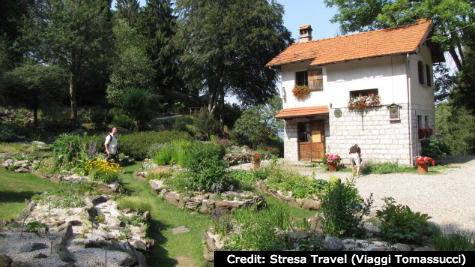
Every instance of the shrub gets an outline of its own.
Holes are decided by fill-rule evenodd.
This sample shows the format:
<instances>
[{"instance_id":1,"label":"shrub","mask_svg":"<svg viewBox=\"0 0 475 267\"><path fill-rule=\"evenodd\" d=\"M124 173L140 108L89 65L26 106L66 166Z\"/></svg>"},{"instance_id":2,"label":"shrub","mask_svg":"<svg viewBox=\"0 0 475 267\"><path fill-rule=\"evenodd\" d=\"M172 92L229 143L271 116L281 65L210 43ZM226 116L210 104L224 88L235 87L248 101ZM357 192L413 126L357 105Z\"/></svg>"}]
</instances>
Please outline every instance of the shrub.
<instances>
[{"instance_id":1,"label":"shrub","mask_svg":"<svg viewBox=\"0 0 475 267\"><path fill-rule=\"evenodd\" d=\"M101 126L104 122L106 118L106 112L103 108L99 107L94 107L89 110L89 120L97 126Z\"/></svg>"},{"instance_id":2,"label":"shrub","mask_svg":"<svg viewBox=\"0 0 475 267\"><path fill-rule=\"evenodd\" d=\"M53 149L53 157L56 159L55 164L57 167L61 167L70 168L74 167L79 159L79 155L82 150L84 145L83 140L80 136L76 135L68 134L62 134L52 143Z\"/></svg>"},{"instance_id":3,"label":"shrub","mask_svg":"<svg viewBox=\"0 0 475 267\"><path fill-rule=\"evenodd\" d=\"M115 116L114 116L111 123L114 127L119 127L128 129L131 128L133 122L131 118L126 114L119 114Z\"/></svg>"},{"instance_id":4,"label":"shrub","mask_svg":"<svg viewBox=\"0 0 475 267\"><path fill-rule=\"evenodd\" d=\"M192 143L190 141L182 140L180 141L175 141L171 143L159 144L154 145L149 151L149 155L154 158L155 162L160 165L177 164L181 166L184 166L187 159L188 150L192 147Z\"/></svg>"},{"instance_id":5,"label":"shrub","mask_svg":"<svg viewBox=\"0 0 475 267\"><path fill-rule=\"evenodd\" d=\"M135 88L127 91L124 96L123 103L123 107L132 118L133 118L138 129L142 129L146 121L149 120L151 112L150 111L151 102L150 100L151 96L148 92L143 89L139 89Z\"/></svg>"},{"instance_id":6,"label":"shrub","mask_svg":"<svg viewBox=\"0 0 475 267\"><path fill-rule=\"evenodd\" d=\"M422 214L418 212L414 212L407 206L397 204L393 198L385 198L384 200L385 204L382 210L377 210L377 218L380 220L381 224L380 228L381 230L380 234L382 238L388 241L393 242L422 243L431 231L428 221L431 218L426 214Z\"/></svg>"},{"instance_id":7,"label":"shrub","mask_svg":"<svg viewBox=\"0 0 475 267\"><path fill-rule=\"evenodd\" d=\"M448 146L442 141L438 139L429 139L431 140L423 139L425 140L421 140L421 145L422 149L421 151L421 155L426 156L428 156L434 159L442 159L446 157L449 153L450 152Z\"/></svg>"},{"instance_id":8,"label":"shrub","mask_svg":"<svg viewBox=\"0 0 475 267\"><path fill-rule=\"evenodd\" d=\"M437 230L433 238L434 245L436 250L441 251L475 251L475 245L472 241L472 235L468 235L463 233L444 234Z\"/></svg>"},{"instance_id":9,"label":"shrub","mask_svg":"<svg viewBox=\"0 0 475 267\"><path fill-rule=\"evenodd\" d=\"M1 124L0 127L0 142L7 142L15 140L16 137L15 132L13 126L12 126L8 124Z\"/></svg>"},{"instance_id":10,"label":"shrub","mask_svg":"<svg viewBox=\"0 0 475 267\"><path fill-rule=\"evenodd\" d=\"M342 183L341 179L336 179L326 185L325 189L320 196L321 200L321 211L323 216L322 221L325 234L339 237L350 236L360 236L363 232L361 225L363 216L368 215L372 204L372 197L366 200L362 199L353 183L349 181Z\"/></svg>"},{"instance_id":11,"label":"shrub","mask_svg":"<svg viewBox=\"0 0 475 267\"><path fill-rule=\"evenodd\" d=\"M166 143L171 142L175 140L192 140L191 136L187 132L172 131L150 132L141 132L130 134L124 135L119 137L119 148L121 152L133 157L137 160L141 160L145 158L149 149L152 144L159 143Z\"/></svg>"},{"instance_id":12,"label":"shrub","mask_svg":"<svg viewBox=\"0 0 475 267\"><path fill-rule=\"evenodd\" d=\"M151 204L147 201L140 198L131 196L132 197L127 197L123 198L118 201L118 208L122 210L127 209L128 209L141 213L143 213L147 211L150 212L151 210Z\"/></svg>"},{"instance_id":13,"label":"shrub","mask_svg":"<svg viewBox=\"0 0 475 267\"><path fill-rule=\"evenodd\" d=\"M240 224L240 234L233 234L229 240L225 243L225 248L229 250L246 250L261 251L282 250L286 248L285 240L283 235L279 235L278 231L291 229L291 218L288 209L281 207L270 207L266 209L256 212L250 209L241 209L235 212L235 218L239 226Z\"/></svg>"},{"instance_id":14,"label":"shrub","mask_svg":"<svg viewBox=\"0 0 475 267\"><path fill-rule=\"evenodd\" d=\"M266 143L267 139L271 135L271 131L267 124L261 117L259 110L255 107L253 107L244 111L239 119L234 123L233 134L236 136L238 143L248 145L255 149L259 144Z\"/></svg>"},{"instance_id":15,"label":"shrub","mask_svg":"<svg viewBox=\"0 0 475 267\"><path fill-rule=\"evenodd\" d=\"M210 140L211 135L216 134L220 132L220 126L219 121L217 121L213 114L209 112L206 108L201 108L199 112L198 112L192 116L193 126L194 131L195 135L198 139L206 140Z\"/></svg>"},{"instance_id":16,"label":"shrub","mask_svg":"<svg viewBox=\"0 0 475 267\"><path fill-rule=\"evenodd\" d=\"M186 173L188 177L188 188L191 190L201 190L209 192L219 192L224 191L232 184L227 171L228 163L221 159L224 155L224 150L221 146L211 143L206 143L196 142L190 149L188 158L185 162Z\"/></svg>"}]
</instances>

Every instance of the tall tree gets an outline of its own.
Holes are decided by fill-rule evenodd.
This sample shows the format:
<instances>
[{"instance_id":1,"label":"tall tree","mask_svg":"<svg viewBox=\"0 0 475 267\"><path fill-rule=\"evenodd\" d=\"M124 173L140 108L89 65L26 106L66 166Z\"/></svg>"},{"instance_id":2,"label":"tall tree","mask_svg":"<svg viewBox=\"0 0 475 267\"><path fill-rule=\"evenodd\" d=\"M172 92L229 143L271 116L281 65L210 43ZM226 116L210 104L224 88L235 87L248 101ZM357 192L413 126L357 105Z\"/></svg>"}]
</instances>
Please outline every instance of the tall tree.
<instances>
[{"instance_id":1,"label":"tall tree","mask_svg":"<svg viewBox=\"0 0 475 267\"><path fill-rule=\"evenodd\" d=\"M133 89L139 89L151 92L153 91L153 76L155 75L151 60L147 56L145 48L143 44L146 42L145 38L139 34L137 30L129 25L127 21L119 19L113 29L115 40L116 59L112 69L112 73L110 78L110 82L107 87L107 99L109 103L121 107L125 104L124 100L127 92Z\"/></svg>"},{"instance_id":2,"label":"tall tree","mask_svg":"<svg viewBox=\"0 0 475 267\"><path fill-rule=\"evenodd\" d=\"M69 80L70 116L73 125L77 124L77 96L78 85L86 65L92 66L98 60L106 58L104 54L110 46L110 31L112 14L110 10L111 0L38 0L34 7L30 9L30 18L25 20L22 27L23 39L21 43L25 53L32 59L41 62L52 62L62 65L68 70Z\"/></svg>"},{"instance_id":3,"label":"tall tree","mask_svg":"<svg viewBox=\"0 0 475 267\"><path fill-rule=\"evenodd\" d=\"M176 4L179 17L179 27L176 39L183 45L184 54L181 58L184 64L186 74L195 78L201 85L202 92L208 95L208 110L212 112L223 110L225 94L234 93L242 103L247 104L263 103L276 93L275 85L277 77L277 71L265 68L265 64L283 50L291 41L289 32L283 25L283 6L273 1L261 0L178 0ZM223 121L221 111L219 120Z\"/></svg>"},{"instance_id":4,"label":"tall tree","mask_svg":"<svg viewBox=\"0 0 475 267\"><path fill-rule=\"evenodd\" d=\"M129 25L132 26L136 26L136 24L139 19L140 6L139 1L135 0L117 0L115 6L116 10L116 15L118 18L126 20Z\"/></svg>"},{"instance_id":5,"label":"tall tree","mask_svg":"<svg viewBox=\"0 0 475 267\"><path fill-rule=\"evenodd\" d=\"M38 122L38 111L41 107L45 107L53 102L60 100L64 94L64 88L67 87L67 76L63 69L57 66L49 66L38 64L27 63L8 72L3 77L2 82L8 102L16 106L22 106L31 109L34 115L34 128L36 129Z\"/></svg>"},{"instance_id":6,"label":"tall tree","mask_svg":"<svg viewBox=\"0 0 475 267\"><path fill-rule=\"evenodd\" d=\"M154 81L156 88L156 92L164 106L165 109L174 109L173 104L178 101L186 101L187 92L180 76L179 61L179 56L181 52L178 47L173 41L176 31L176 22L177 18L173 13L172 4L170 0L147 0L146 4L141 11L138 23L137 29L145 38L145 45L148 57L151 59L155 72Z\"/></svg>"}]
</instances>

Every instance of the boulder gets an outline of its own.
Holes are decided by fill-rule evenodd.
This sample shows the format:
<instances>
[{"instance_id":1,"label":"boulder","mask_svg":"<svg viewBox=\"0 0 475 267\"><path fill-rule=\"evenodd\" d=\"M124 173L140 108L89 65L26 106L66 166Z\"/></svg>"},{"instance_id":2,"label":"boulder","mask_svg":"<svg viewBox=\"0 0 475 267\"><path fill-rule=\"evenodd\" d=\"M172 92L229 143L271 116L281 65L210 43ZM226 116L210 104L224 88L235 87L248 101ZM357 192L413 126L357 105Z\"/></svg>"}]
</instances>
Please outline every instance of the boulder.
<instances>
[{"instance_id":1,"label":"boulder","mask_svg":"<svg viewBox=\"0 0 475 267\"><path fill-rule=\"evenodd\" d=\"M320 208L321 204L321 202L317 200L305 199L304 198L303 205L303 209L310 210L316 210Z\"/></svg>"},{"instance_id":2,"label":"boulder","mask_svg":"<svg viewBox=\"0 0 475 267\"><path fill-rule=\"evenodd\" d=\"M328 236L326 236L323 242L323 248L324 250L333 251L339 251L343 249L343 245L342 240L336 237Z\"/></svg>"},{"instance_id":3,"label":"boulder","mask_svg":"<svg viewBox=\"0 0 475 267\"><path fill-rule=\"evenodd\" d=\"M208 214L209 212L208 201L206 200L204 200L201 205L199 211L199 213L204 214Z\"/></svg>"},{"instance_id":4,"label":"boulder","mask_svg":"<svg viewBox=\"0 0 475 267\"><path fill-rule=\"evenodd\" d=\"M107 202L108 200L109 199L105 196L101 195L100 196L96 196L91 199L91 202L94 204L92 205L96 205Z\"/></svg>"},{"instance_id":5,"label":"boulder","mask_svg":"<svg viewBox=\"0 0 475 267\"><path fill-rule=\"evenodd\" d=\"M133 240L131 243L132 246L137 249L142 251L146 251L147 250L147 246L146 243L141 240Z\"/></svg>"},{"instance_id":6,"label":"boulder","mask_svg":"<svg viewBox=\"0 0 475 267\"><path fill-rule=\"evenodd\" d=\"M12 259L8 256L4 254L0 254L0 267L9 267L11 265L12 261Z\"/></svg>"},{"instance_id":7,"label":"boulder","mask_svg":"<svg viewBox=\"0 0 475 267\"><path fill-rule=\"evenodd\" d=\"M179 198L180 199L178 194L174 192L166 192L163 197L165 201L176 206L178 206L179 202Z\"/></svg>"},{"instance_id":8,"label":"boulder","mask_svg":"<svg viewBox=\"0 0 475 267\"><path fill-rule=\"evenodd\" d=\"M39 259L43 258L47 258L48 256L42 253L40 253L36 255L32 258L39 258Z\"/></svg>"},{"instance_id":9,"label":"boulder","mask_svg":"<svg viewBox=\"0 0 475 267\"><path fill-rule=\"evenodd\" d=\"M22 246L19 251L22 252L30 252L34 251L48 248L48 245L41 243L34 242L32 243L28 243Z\"/></svg>"},{"instance_id":10,"label":"boulder","mask_svg":"<svg viewBox=\"0 0 475 267\"><path fill-rule=\"evenodd\" d=\"M196 211L200 205L201 203L202 202L188 201L187 203L186 201L185 208L191 211Z\"/></svg>"}]
</instances>

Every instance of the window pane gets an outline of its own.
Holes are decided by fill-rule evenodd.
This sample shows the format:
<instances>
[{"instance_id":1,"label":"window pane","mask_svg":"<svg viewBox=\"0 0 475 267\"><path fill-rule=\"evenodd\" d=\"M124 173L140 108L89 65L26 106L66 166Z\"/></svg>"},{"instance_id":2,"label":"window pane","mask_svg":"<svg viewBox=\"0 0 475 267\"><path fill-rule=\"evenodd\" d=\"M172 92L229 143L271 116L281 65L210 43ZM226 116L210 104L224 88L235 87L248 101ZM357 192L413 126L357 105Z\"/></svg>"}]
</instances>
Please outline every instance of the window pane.
<instances>
[{"instance_id":1,"label":"window pane","mask_svg":"<svg viewBox=\"0 0 475 267\"><path fill-rule=\"evenodd\" d=\"M418 65L418 73L419 83L423 85L424 83L424 66L421 60L420 62L419 60Z\"/></svg>"},{"instance_id":2,"label":"window pane","mask_svg":"<svg viewBox=\"0 0 475 267\"><path fill-rule=\"evenodd\" d=\"M307 71L302 71L304 72L296 72L296 85L301 86L308 86L308 76Z\"/></svg>"}]
</instances>

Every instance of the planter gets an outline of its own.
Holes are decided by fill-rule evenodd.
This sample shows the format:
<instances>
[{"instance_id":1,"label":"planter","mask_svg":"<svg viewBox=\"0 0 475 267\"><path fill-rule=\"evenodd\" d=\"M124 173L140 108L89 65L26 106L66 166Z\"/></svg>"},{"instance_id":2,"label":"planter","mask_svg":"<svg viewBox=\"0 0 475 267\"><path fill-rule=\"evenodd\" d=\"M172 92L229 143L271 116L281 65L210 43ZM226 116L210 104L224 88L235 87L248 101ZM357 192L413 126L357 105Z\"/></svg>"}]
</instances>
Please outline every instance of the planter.
<instances>
[{"instance_id":1,"label":"planter","mask_svg":"<svg viewBox=\"0 0 475 267\"><path fill-rule=\"evenodd\" d=\"M337 166L338 165L334 164L327 163L328 169L330 172L334 172L337 170Z\"/></svg>"},{"instance_id":2,"label":"planter","mask_svg":"<svg viewBox=\"0 0 475 267\"><path fill-rule=\"evenodd\" d=\"M423 174L428 173L428 165L426 164L418 164L418 172L419 174Z\"/></svg>"},{"instance_id":3,"label":"planter","mask_svg":"<svg viewBox=\"0 0 475 267\"><path fill-rule=\"evenodd\" d=\"M252 163L253 164L253 168L256 169L260 168L260 161L257 161Z\"/></svg>"}]
</instances>

